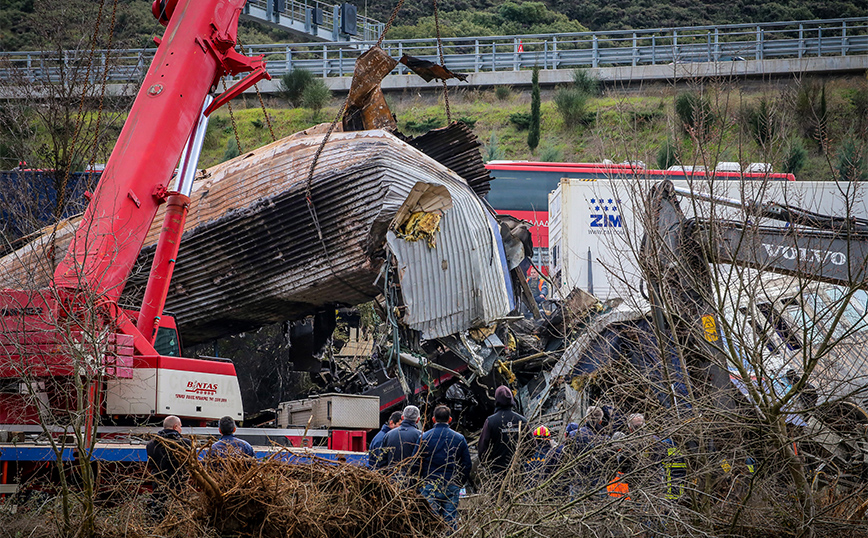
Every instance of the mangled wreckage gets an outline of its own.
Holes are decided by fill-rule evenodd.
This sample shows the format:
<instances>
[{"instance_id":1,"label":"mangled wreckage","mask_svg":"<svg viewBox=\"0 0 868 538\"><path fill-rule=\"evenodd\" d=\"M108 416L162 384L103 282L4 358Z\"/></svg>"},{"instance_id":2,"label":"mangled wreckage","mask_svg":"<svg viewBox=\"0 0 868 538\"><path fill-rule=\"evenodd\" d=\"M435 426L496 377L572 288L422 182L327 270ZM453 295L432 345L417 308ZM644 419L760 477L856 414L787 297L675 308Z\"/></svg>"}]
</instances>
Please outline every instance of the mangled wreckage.
<instances>
[{"instance_id":1,"label":"mangled wreckage","mask_svg":"<svg viewBox=\"0 0 868 538\"><path fill-rule=\"evenodd\" d=\"M316 126L200 172L193 186L190 208L166 307L173 313L188 346L268 324L315 315L314 329L322 345L335 327L335 308L374 301L389 335L343 361L300 361L295 368L312 372L321 393L336 392L379 396L381 413L388 413L409 401L450 404L457 417L456 426L470 433L478 430L493 407L493 391L500 383L513 386L520 411L555 428L580 418L593 395L587 382L602 366L626 362L648 382L636 388L639 394L651 392L662 406L675 405L695 372L668 355L662 360L657 336L667 331L654 323L653 307L635 309L617 300L603 303L577 287L560 290L561 300L537 303L525 277L532 249L527 224L495 213L484 199L490 179L481 159L478 140L464 124L456 123L412 139L401 136L378 83L397 63L376 47L359 59L342 124ZM76 228L62 222L36 241L0 260L1 285L22 288L43 286ZM732 388L728 373L704 365L699 375L723 394ZM150 266L160 225L153 226L137 263L142 269ZM133 301L141 297L143 269L131 277L125 293Z\"/></svg>"}]
</instances>

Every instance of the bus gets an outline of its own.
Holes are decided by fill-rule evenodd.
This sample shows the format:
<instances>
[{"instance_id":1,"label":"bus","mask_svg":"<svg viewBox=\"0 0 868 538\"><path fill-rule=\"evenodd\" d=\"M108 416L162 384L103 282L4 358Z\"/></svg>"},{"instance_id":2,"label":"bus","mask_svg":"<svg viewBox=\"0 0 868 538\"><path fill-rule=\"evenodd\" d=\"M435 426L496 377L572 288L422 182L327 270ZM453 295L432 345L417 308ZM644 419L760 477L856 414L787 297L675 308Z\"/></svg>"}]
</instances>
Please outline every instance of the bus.
<instances>
[{"instance_id":1,"label":"bus","mask_svg":"<svg viewBox=\"0 0 868 538\"><path fill-rule=\"evenodd\" d=\"M498 213L505 214L530 222L534 248L533 262L546 273L549 264L548 241L548 196L558 185L562 177L592 181L600 179L627 179L637 177L651 181L664 179L679 180L710 177L732 180L745 179L795 181L794 174L772 173L769 165L762 163L750 164L743 173L738 163L719 163L715 171L707 171L702 167L679 166L664 170L646 169L642 163L565 163L497 160L489 162L485 165L493 180L486 199Z\"/></svg>"}]
</instances>

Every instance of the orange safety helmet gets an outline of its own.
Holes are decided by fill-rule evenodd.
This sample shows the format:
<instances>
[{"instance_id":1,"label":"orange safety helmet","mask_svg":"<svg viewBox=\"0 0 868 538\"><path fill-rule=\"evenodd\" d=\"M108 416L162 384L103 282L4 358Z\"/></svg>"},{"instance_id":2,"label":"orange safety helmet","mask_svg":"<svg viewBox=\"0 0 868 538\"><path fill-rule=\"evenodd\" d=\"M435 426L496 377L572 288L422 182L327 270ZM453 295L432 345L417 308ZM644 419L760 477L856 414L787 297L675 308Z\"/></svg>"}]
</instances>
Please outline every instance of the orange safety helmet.
<instances>
[{"instance_id":1,"label":"orange safety helmet","mask_svg":"<svg viewBox=\"0 0 868 538\"><path fill-rule=\"evenodd\" d=\"M540 426L533 430L533 437L538 438L547 439L551 437L551 432L547 427L543 425L544 426Z\"/></svg>"}]
</instances>

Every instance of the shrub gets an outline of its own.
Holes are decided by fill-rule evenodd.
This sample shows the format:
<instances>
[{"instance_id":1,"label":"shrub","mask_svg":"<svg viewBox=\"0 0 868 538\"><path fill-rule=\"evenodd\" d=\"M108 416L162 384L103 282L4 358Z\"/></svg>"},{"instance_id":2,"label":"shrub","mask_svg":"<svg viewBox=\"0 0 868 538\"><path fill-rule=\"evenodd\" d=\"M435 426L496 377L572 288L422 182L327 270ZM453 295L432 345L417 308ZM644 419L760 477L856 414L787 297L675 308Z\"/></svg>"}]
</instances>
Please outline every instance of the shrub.
<instances>
[{"instance_id":1,"label":"shrub","mask_svg":"<svg viewBox=\"0 0 868 538\"><path fill-rule=\"evenodd\" d=\"M629 111L629 120L639 126L644 124L648 125L660 120L665 116L662 110L633 110Z\"/></svg>"},{"instance_id":2,"label":"shrub","mask_svg":"<svg viewBox=\"0 0 868 538\"><path fill-rule=\"evenodd\" d=\"M238 145L237 141L234 137L230 137L227 142L226 150L225 150L223 158L224 161L232 159L240 155L240 149Z\"/></svg>"},{"instance_id":3,"label":"shrub","mask_svg":"<svg viewBox=\"0 0 868 538\"><path fill-rule=\"evenodd\" d=\"M697 93L691 92L684 92L677 96L675 102L675 111L685 132L693 136L703 139L707 137L714 122L715 118L711 105L706 98Z\"/></svg>"},{"instance_id":4,"label":"shrub","mask_svg":"<svg viewBox=\"0 0 868 538\"><path fill-rule=\"evenodd\" d=\"M573 71L573 87L591 96L598 96L602 94L602 86L600 80L586 69L577 69Z\"/></svg>"},{"instance_id":5,"label":"shrub","mask_svg":"<svg viewBox=\"0 0 868 538\"><path fill-rule=\"evenodd\" d=\"M509 99L512 94L512 90L511 86L505 85L495 87L495 97L499 100L503 101Z\"/></svg>"},{"instance_id":6,"label":"shrub","mask_svg":"<svg viewBox=\"0 0 868 538\"><path fill-rule=\"evenodd\" d=\"M868 181L868 158L866 158L866 152L865 147L860 145L851 137L844 140L839 151L837 161L837 170L840 181Z\"/></svg>"},{"instance_id":7,"label":"shrub","mask_svg":"<svg viewBox=\"0 0 868 538\"><path fill-rule=\"evenodd\" d=\"M258 119L251 120L251 124L254 128L255 129L262 129L265 125L263 121L261 119L257 118Z\"/></svg>"},{"instance_id":8,"label":"shrub","mask_svg":"<svg viewBox=\"0 0 868 538\"><path fill-rule=\"evenodd\" d=\"M502 159L504 155L503 150L499 146L499 142L496 133L492 132L488 143L484 147L484 151L483 158L484 162L489 162L489 161Z\"/></svg>"},{"instance_id":9,"label":"shrub","mask_svg":"<svg viewBox=\"0 0 868 538\"><path fill-rule=\"evenodd\" d=\"M314 116L318 115L322 108L326 106L332 97L331 92L324 82L319 79L315 79L306 86L302 95L302 103L305 108L309 108L314 111Z\"/></svg>"},{"instance_id":10,"label":"shrub","mask_svg":"<svg viewBox=\"0 0 868 538\"><path fill-rule=\"evenodd\" d=\"M471 129L473 129L478 121L474 119L466 116L462 116L457 119L458 122L461 122Z\"/></svg>"},{"instance_id":11,"label":"shrub","mask_svg":"<svg viewBox=\"0 0 868 538\"><path fill-rule=\"evenodd\" d=\"M531 114L523 112L516 112L518 113L511 114L508 119L513 124L520 130L526 129L530 126L531 120Z\"/></svg>"},{"instance_id":12,"label":"shrub","mask_svg":"<svg viewBox=\"0 0 868 538\"><path fill-rule=\"evenodd\" d=\"M868 140L868 88L862 87L853 90L849 92L848 99L853 108L851 116L853 120L853 126L857 136L863 140Z\"/></svg>"},{"instance_id":13,"label":"shrub","mask_svg":"<svg viewBox=\"0 0 868 538\"><path fill-rule=\"evenodd\" d=\"M589 98L588 94L580 90L573 88L562 88L555 93L554 100L556 106L564 121L565 127L569 128L583 122L587 121L587 106Z\"/></svg>"},{"instance_id":14,"label":"shrub","mask_svg":"<svg viewBox=\"0 0 868 538\"><path fill-rule=\"evenodd\" d=\"M531 119L528 132L527 144L531 151L535 150L539 143L540 139L540 131L541 113L540 109L541 105L540 89L539 84L539 68L535 66L532 72L532 89L531 112Z\"/></svg>"},{"instance_id":15,"label":"shrub","mask_svg":"<svg viewBox=\"0 0 868 538\"><path fill-rule=\"evenodd\" d=\"M795 103L795 117L803 136L816 142L819 150L824 151L826 147L826 130L828 118L827 103L825 93L825 85L815 81L807 81L799 87Z\"/></svg>"},{"instance_id":16,"label":"shrub","mask_svg":"<svg viewBox=\"0 0 868 538\"><path fill-rule=\"evenodd\" d=\"M659 149L657 155L657 167L664 170L669 168L677 163L678 148L674 141L667 139Z\"/></svg>"},{"instance_id":17,"label":"shrub","mask_svg":"<svg viewBox=\"0 0 868 538\"><path fill-rule=\"evenodd\" d=\"M782 166L784 173L798 174L804 167L807 161L807 152L800 140L796 139L790 143L787 149Z\"/></svg>"},{"instance_id":18,"label":"shrub","mask_svg":"<svg viewBox=\"0 0 868 538\"><path fill-rule=\"evenodd\" d=\"M539 160L542 162L563 162L563 150L559 147L547 144L544 144L540 149Z\"/></svg>"},{"instance_id":19,"label":"shrub","mask_svg":"<svg viewBox=\"0 0 868 538\"><path fill-rule=\"evenodd\" d=\"M303 94L305 89L314 79L314 75L309 71L302 69L294 69L281 77L280 86L281 95L289 101L290 105L297 108L302 106L303 102Z\"/></svg>"},{"instance_id":20,"label":"shrub","mask_svg":"<svg viewBox=\"0 0 868 538\"><path fill-rule=\"evenodd\" d=\"M443 121L436 118L429 118L431 117L420 120L421 121L408 120L405 125L405 129L410 132L419 134L427 132L433 129L439 128L443 126Z\"/></svg>"},{"instance_id":21,"label":"shrub","mask_svg":"<svg viewBox=\"0 0 868 538\"><path fill-rule=\"evenodd\" d=\"M742 111L741 117L744 126L758 144L764 147L776 136L777 132L776 115L773 109L773 104L766 99L762 99L758 106L746 106Z\"/></svg>"}]
</instances>

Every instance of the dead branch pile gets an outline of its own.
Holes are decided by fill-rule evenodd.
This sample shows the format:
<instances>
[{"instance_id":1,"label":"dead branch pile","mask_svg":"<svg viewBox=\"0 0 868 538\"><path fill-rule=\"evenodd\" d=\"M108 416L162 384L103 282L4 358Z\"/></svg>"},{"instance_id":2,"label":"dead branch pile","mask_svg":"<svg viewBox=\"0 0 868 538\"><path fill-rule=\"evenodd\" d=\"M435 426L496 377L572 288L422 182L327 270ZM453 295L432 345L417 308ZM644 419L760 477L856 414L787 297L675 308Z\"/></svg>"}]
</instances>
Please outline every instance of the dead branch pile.
<instances>
[{"instance_id":1,"label":"dead branch pile","mask_svg":"<svg viewBox=\"0 0 868 538\"><path fill-rule=\"evenodd\" d=\"M442 527L442 521L432 513L426 501L413 490L403 488L383 475L363 467L319 460L312 463L294 464L275 458L259 462L248 459L228 457L212 465L188 461L194 481L198 486L197 492L185 498L177 498L157 531L158 535L186 538L216 531L221 535L268 537L330 538L357 537L409 538L435 535Z\"/></svg>"}]
</instances>

